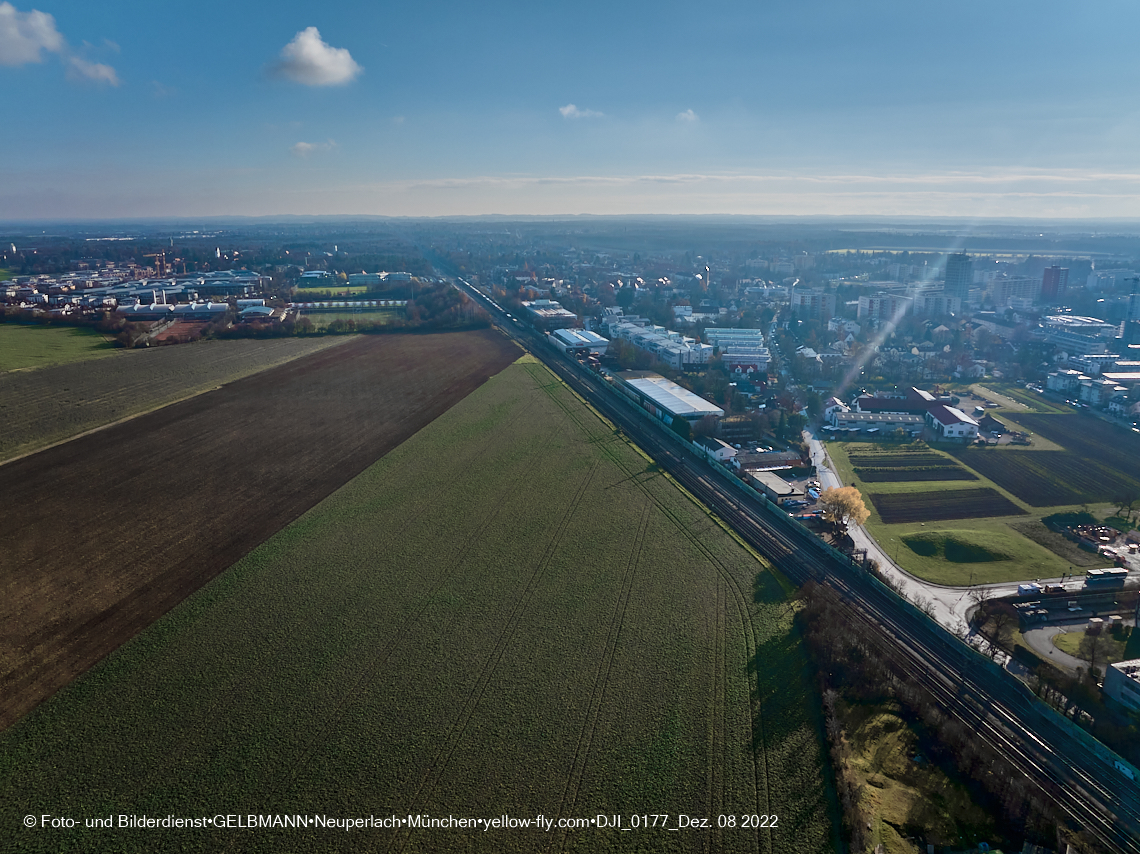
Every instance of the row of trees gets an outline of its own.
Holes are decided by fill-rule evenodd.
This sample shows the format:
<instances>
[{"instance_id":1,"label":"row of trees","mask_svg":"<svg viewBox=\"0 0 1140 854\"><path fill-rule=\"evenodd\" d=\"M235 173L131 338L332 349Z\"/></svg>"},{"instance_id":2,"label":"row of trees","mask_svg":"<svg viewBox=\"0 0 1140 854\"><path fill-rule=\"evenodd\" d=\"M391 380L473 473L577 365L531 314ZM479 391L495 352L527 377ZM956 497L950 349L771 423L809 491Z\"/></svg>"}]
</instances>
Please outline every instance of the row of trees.
<instances>
[{"instance_id":1,"label":"row of trees","mask_svg":"<svg viewBox=\"0 0 1140 854\"><path fill-rule=\"evenodd\" d=\"M798 592L802 606L796 617L819 675L829 738L833 742L833 761L845 762L844 751L834 746L843 737L831 709L838 696L851 703L879 703L897 700L909 720L922 725L931 739L927 749L931 759L956 771L979 786L974 795L991 813L1000 818L1006 834L1028 838L1043 846L1054 847L1061 836L1079 852L1096 852L1095 844L1074 828L1065 826L1053 800L1026 779L1024 774L977 737L971 727L942 708L938 700L908 676L905 668L874 628L857 620L835 591L809 582ZM858 812L861 788L856 778L841 767L836 769L845 810L845 827L853 851L862 851L866 818Z\"/></svg>"}]
</instances>

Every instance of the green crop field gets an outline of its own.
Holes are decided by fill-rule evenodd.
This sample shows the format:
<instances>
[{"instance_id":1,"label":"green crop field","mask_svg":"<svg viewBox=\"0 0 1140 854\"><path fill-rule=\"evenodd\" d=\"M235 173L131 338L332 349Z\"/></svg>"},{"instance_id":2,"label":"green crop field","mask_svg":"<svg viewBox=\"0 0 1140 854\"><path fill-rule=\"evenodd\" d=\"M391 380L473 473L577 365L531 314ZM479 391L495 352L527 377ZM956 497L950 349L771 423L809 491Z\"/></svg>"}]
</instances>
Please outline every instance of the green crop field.
<instances>
[{"instance_id":1,"label":"green crop field","mask_svg":"<svg viewBox=\"0 0 1140 854\"><path fill-rule=\"evenodd\" d=\"M327 338L252 340L219 340L141 350L117 351L115 358L84 361L27 371L17 371L0 374L0 460L9 459L127 417L140 414L290 360L348 340L341 337ZM1 336L11 324L0 325Z\"/></svg>"},{"instance_id":2,"label":"green crop field","mask_svg":"<svg viewBox=\"0 0 1140 854\"><path fill-rule=\"evenodd\" d=\"M62 364L115 355L122 353L111 340L94 330L85 328L8 322L0 324L0 373L11 371Z\"/></svg>"},{"instance_id":3,"label":"green crop field","mask_svg":"<svg viewBox=\"0 0 1140 854\"><path fill-rule=\"evenodd\" d=\"M956 452L959 460L1033 507L1049 507L1109 501L1119 496L1140 496L1140 482L1120 472L1116 460L1103 458L1104 462L1067 451L1020 451L986 448L963 448Z\"/></svg>"},{"instance_id":4,"label":"green crop field","mask_svg":"<svg viewBox=\"0 0 1140 854\"><path fill-rule=\"evenodd\" d=\"M825 852L835 850L834 801L825 782L825 759L810 667L793 629L783 581L539 364L527 358L506 369L0 737L0 822L25 850L209 851L231 843L242 850L573 851L691 851ZM45 812L73 815L323 814L332 816L583 817L670 813L712 819L710 831L572 831L344 830L185 831L23 830L23 815ZM775 830L717 829L717 815L778 815Z\"/></svg>"}]
</instances>

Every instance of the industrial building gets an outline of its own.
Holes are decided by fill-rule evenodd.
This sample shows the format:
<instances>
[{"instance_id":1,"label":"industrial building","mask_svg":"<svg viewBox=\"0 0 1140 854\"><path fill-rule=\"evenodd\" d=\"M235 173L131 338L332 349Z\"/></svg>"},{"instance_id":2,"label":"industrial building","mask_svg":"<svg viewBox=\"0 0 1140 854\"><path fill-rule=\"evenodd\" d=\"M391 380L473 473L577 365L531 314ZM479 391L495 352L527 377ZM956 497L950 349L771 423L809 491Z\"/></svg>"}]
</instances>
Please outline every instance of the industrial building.
<instances>
[{"instance_id":1,"label":"industrial building","mask_svg":"<svg viewBox=\"0 0 1140 854\"><path fill-rule=\"evenodd\" d=\"M609 375L615 379L617 389L656 417L671 425L674 418L682 418L692 424L708 416L720 417L724 415L723 409L656 373L643 371L627 371Z\"/></svg>"},{"instance_id":2,"label":"industrial building","mask_svg":"<svg viewBox=\"0 0 1140 854\"><path fill-rule=\"evenodd\" d=\"M140 304L117 307L116 313L130 320L196 319L207 319L223 315L231 307L226 303L204 302L206 303L170 304L163 304L159 303L147 305Z\"/></svg>"},{"instance_id":3,"label":"industrial building","mask_svg":"<svg viewBox=\"0 0 1140 854\"><path fill-rule=\"evenodd\" d=\"M609 340L589 330L584 330L564 328L556 330L549 334L548 338L553 345L564 352L587 353L600 356L605 354Z\"/></svg>"},{"instance_id":4,"label":"industrial building","mask_svg":"<svg viewBox=\"0 0 1140 854\"><path fill-rule=\"evenodd\" d=\"M746 478L750 485L762 493L772 502L781 503L790 500L802 498L805 493L799 488L787 482L777 475L764 471L750 471L746 473Z\"/></svg>"},{"instance_id":5,"label":"industrial building","mask_svg":"<svg viewBox=\"0 0 1140 854\"><path fill-rule=\"evenodd\" d=\"M563 308L560 303L546 299L540 299L532 301L523 301L522 305L530 322L538 328L547 329L554 329L572 327L578 325L578 316Z\"/></svg>"},{"instance_id":6,"label":"industrial building","mask_svg":"<svg viewBox=\"0 0 1140 854\"><path fill-rule=\"evenodd\" d=\"M846 430L890 432L900 428L916 435L922 431L925 421L922 415L907 413L895 413L853 412L833 407L828 418L832 428Z\"/></svg>"},{"instance_id":7,"label":"industrial building","mask_svg":"<svg viewBox=\"0 0 1140 854\"><path fill-rule=\"evenodd\" d=\"M737 454L737 450L727 443L720 439L705 437L698 437L691 442L696 448L711 459L721 463L730 463Z\"/></svg>"},{"instance_id":8,"label":"industrial building","mask_svg":"<svg viewBox=\"0 0 1140 854\"><path fill-rule=\"evenodd\" d=\"M1104 693L1113 700L1130 709L1140 712L1140 658L1110 664L1106 669L1103 687Z\"/></svg>"},{"instance_id":9,"label":"industrial building","mask_svg":"<svg viewBox=\"0 0 1140 854\"><path fill-rule=\"evenodd\" d=\"M929 392L912 387L904 395L896 396L861 396L855 400L855 407L858 412L903 413L915 414L923 418L930 407L939 403L939 399Z\"/></svg>"}]
</instances>

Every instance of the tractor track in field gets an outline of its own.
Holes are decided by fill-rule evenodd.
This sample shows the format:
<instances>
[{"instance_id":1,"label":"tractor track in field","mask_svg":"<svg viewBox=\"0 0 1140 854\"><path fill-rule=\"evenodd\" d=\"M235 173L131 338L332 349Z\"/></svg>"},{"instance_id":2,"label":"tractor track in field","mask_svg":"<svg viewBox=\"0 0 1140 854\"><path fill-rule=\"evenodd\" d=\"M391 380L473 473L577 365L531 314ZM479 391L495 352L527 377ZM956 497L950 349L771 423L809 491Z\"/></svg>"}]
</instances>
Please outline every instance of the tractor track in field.
<instances>
[{"instance_id":1,"label":"tractor track in field","mask_svg":"<svg viewBox=\"0 0 1140 854\"><path fill-rule=\"evenodd\" d=\"M562 794L557 815L573 814L573 809L577 806L588 762L605 702L605 696L632 592L634 579L641 557L650 521L653 503L646 501L622 579L622 586L611 618L603 651L591 690L585 718L571 762L571 770ZM568 837L564 828L548 847L563 850Z\"/></svg>"},{"instance_id":2,"label":"tractor track in field","mask_svg":"<svg viewBox=\"0 0 1140 854\"><path fill-rule=\"evenodd\" d=\"M564 536L601 464L599 460L593 464L578 486L551 539L527 581L525 588L517 598L505 622L505 627L485 661L472 690L455 720L440 749L430 763L420 783L410 799L409 815L419 811L418 803L430 798L442 775L452 759L507 650L511 645L524 612L532 599L538 582L546 572ZM410 838L410 830L402 829L393 838L388 850L403 851ZM535 455L536 461L542 455Z\"/></svg>"}]
</instances>

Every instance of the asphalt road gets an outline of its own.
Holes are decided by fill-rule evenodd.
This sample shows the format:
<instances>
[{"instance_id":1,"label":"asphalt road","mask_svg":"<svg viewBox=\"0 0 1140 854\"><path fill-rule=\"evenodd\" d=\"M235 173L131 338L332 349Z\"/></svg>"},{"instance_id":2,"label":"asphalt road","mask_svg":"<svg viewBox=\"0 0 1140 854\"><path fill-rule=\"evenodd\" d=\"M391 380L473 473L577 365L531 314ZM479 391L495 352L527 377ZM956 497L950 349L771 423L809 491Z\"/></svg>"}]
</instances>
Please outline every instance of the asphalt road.
<instances>
[{"instance_id":1,"label":"asphalt road","mask_svg":"<svg viewBox=\"0 0 1140 854\"><path fill-rule=\"evenodd\" d=\"M538 334L461 280L464 290L486 307L501 330L527 348L586 401L627 434L687 490L713 510L746 541L796 584L812 580L832 587L843 597L855 618L875 627L893 648L895 669L933 693L947 713L958 718L1050 797L1074 821L1112 851L1140 854L1140 787L1113 766L1113 755L1099 744L1076 735L1066 721L1034 698L1024 685L834 551L772 505L755 499L738 481L726 477L688 451L685 444L646 414L603 385L605 381L562 356Z\"/></svg>"}]
</instances>

